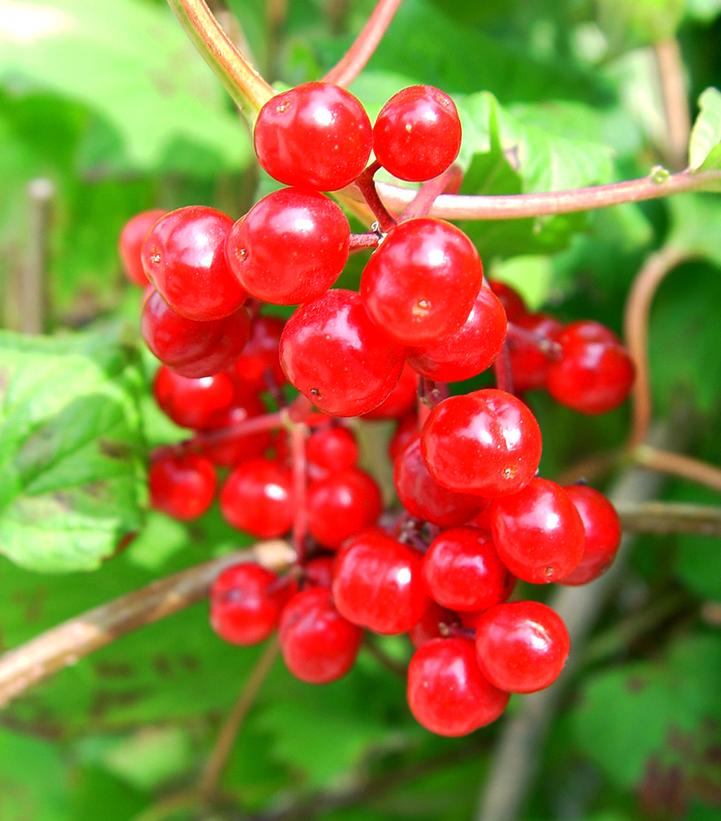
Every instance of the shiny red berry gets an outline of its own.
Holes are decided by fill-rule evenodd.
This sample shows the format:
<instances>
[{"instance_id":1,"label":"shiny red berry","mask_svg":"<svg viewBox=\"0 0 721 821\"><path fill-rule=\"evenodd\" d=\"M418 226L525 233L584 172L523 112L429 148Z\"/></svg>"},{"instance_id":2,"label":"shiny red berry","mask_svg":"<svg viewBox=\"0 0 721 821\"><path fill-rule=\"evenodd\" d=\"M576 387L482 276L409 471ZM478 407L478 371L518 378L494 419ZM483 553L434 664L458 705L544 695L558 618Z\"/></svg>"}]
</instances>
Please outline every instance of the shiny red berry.
<instances>
[{"instance_id":1,"label":"shiny red berry","mask_svg":"<svg viewBox=\"0 0 721 821\"><path fill-rule=\"evenodd\" d=\"M256 316L251 322L250 338L237 359L234 366L235 375L247 388L259 391L267 390L269 376L278 385L282 385L286 380L280 364L279 355L279 347L280 337L285 323L282 319L270 316Z\"/></svg>"},{"instance_id":2,"label":"shiny red berry","mask_svg":"<svg viewBox=\"0 0 721 821\"><path fill-rule=\"evenodd\" d=\"M392 229L367 263L361 276L360 293L370 316L400 344L417 347L431 345L461 327L468 316L481 286L483 270L479 256L471 241L461 230L447 222L431 218L417 218L402 222Z\"/></svg>"},{"instance_id":3,"label":"shiny red berry","mask_svg":"<svg viewBox=\"0 0 721 821\"><path fill-rule=\"evenodd\" d=\"M303 576L304 584L309 587L322 587L330 589L332 585L333 575L333 570L335 559L333 556L315 556L303 565Z\"/></svg>"},{"instance_id":4,"label":"shiny red berry","mask_svg":"<svg viewBox=\"0 0 721 821\"><path fill-rule=\"evenodd\" d=\"M119 238L118 249L124 272L130 282L143 287L148 284L148 279L143 269L141 257L141 248L148 233L157 220L164 215L164 211L160 209L153 209L138 213L134 216L124 225Z\"/></svg>"},{"instance_id":5,"label":"shiny red berry","mask_svg":"<svg viewBox=\"0 0 721 821\"><path fill-rule=\"evenodd\" d=\"M336 561L333 588L333 597L339 612L351 622L382 634L396 634L407 632L421 618L428 604L428 597L422 576L420 555L379 529L371 529L351 538L340 551Z\"/></svg>"},{"instance_id":6,"label":"shiny red berry","mask_svg":"<svg viewBox=\"0 0 721 821\"><path fill-rule=\"evenodd\" d=\"M295 501L293 493L291 471L273 460L260 458L256 458L240 464L229 476L221 492L220 501L222 511L225 518L232 526L249 533L259 538L270 538L282 535L290 529L295 515Z\"/></svg>"},{"instance_id":7,"label":"shiny red berry","mask_svg":"<svg viewBox=\"0 0 721 821\"><path fill-rule=\"evenodd\" d=\"M398 420L397 424L388 445L388 456L393 463L408 445L419 433L419 426L417 414L414 412L410 412Z\"/></svg>"},{"instance_id":8,"label":"shiny red berry","mask_svg":"<svg viewBox=\"0 0 721 821\"><path fill-rule=\"evenodd\" d=\"M229 411L235 400L235 392L232 380L227 374L221 373L199 378L189 378L176 373L163 364L156 373L153 388L155 398L161 410L177 424L183 427L202 429L215 427L222 423L225 414Z\"/></svg>"},{"instance_id":9,"label":"shiny red berry","mask_svg":"<svg viewBox=\"0 0 721 821\"><path fill-rule=\"evenodd\" d=\"M194 378L209 376L231 367L248 340L250 332L250 321L246 309L242 308L224 319L199 322L188 319L175 312L156 291L149 289L143 305L141 323L142 334L148 347L156 357L174 371L184 376Z\"/></svg>"},{"instance_id":10,"label":"shiny red berry","mask_svg":"<svg viewBox=\"0 0 721 821\"><path fill-rule=\"evenodd\" d=\"M403 89L388 100L381 110L373 128L373 146L375 155L382 166L397 178L409 181L422 181L435 177L447 169L458 155L461 143L461 125L456 106L448 95L433 86L417 85Z\"/></svg>"},{"instance_id":11,"label":"shiny red berry","mask_svg":"<svg viewBox=\"0 0 721 821\"><path fill-rule=\"evenodd\" d=\"M410 709L416 720L428 730L439 735L452 737L465 735L496 720L503 712L508 702L509 695L494 686L482 675L476 660L473 642L462 638L448 638L429 641L416 650L409 663L407 686L407 698Z\"/></svg>"},{"instance_id":12,"label":"shiny red berry","mask_svg":"<svg viewBox=\"0 0 721 821\"><path fill-rule=\"evenodd\" d=\"M509 352L514 390L521 391L544 388L546 384L549 369L552 360L550 347L555 341L562 330L562 324L553 317L540 313L521 316L509 333ZM520 331L515 333L516 328Z\"/></svg>"},{"instance_id":13,"label":"shiny red berry","mask_svg":"<svg viewBox=\"0 0 721 821\"><path fill-rule=\"evenodd\" d=\"M491 289L499 299L503 306L509 322L519 322L522 317L528 313L527 307L522 297L512 286L497 280L492 280L488 282Z\"/></svg>"},{"instance_id":14,"label":"shiny red berry","mask_svg":"<svg viewBox=\"0 0 721 821\"><path fill-rule=\"evenodd\" d=\"M418 519L444 527L450 527L466 523L477 514L483 502L478 496L456 493L440 485L431 475L422 457L419 437L416 435L394 461L394 484L400 502L410 515Z\"/></svg>"},{"instance_id":15,"label":"shiny red berry","mask_svg":"<svg viewBox=\"0 0 721 821\"><path fill-rule=\"evenodd\" d=\"M356 658L362 638L362 630L342 617L333 604L329 591L321 587L314 587L298 592L292 597L282 612L279 629L279 638L282 655L288 670L296 677L305 682L317 684L327 683L340 678L350 670Z\"/></svg>"},{"instance_id":16,"label":"shiny red berry","mask_svg":"<svg viewBox=\"0 0 721 821\"><path fill-rule=\"evenodd\" d=\"M214 419L214 428L206 431L195 443L198 450L215 464L224 467L234 467L240 463L264 454L272 444L271 432L261 431L249 434L242 432L242 425L249 419L266 413L266 408L257 396L252 394L244 394L235 398L233 406Z\"/></svg>"},{"instance_id":17,"label":"shiny red berry","mask_svg":"<svg viewBox=\"0 0 721 821\"><path fill-rule=\"evenodd\" d=\"M581 485L572 485L564 488L579 514L583 524L584 531L583 554L580 562L572 572L559 581L565 585L578 585L585 584L602 575L612 564L620 545L622 533L619 517L612 503L601 493L589 487Z\"/></svg>"},{"instance_id":18,"label":"shiny red berry","mask_svg":"<svg viewBox=\"0 0 721 821\"><path fill-rule=\"evenodd\" d=\"M163 453L162 451L152 458L148 479L152 506L179 520L190 520L202 515L210 506L214 497L216 485L216 476L214 467L208 460L193 454L181 454Z\"/></svg>"},{"instance_id":19,"label":"shiny red berry","mask_svg":"<svg viewBox=\"0 0 721 821\"><path fill-rule=\"evenodd\" d=\"M307 499L308 529L313 538L323 547L334 550L339 548L346 539L375 524L383 508L382 496L378 485L370 475L355 466L329 475L313 483L308 490Z\"/></svg>"},{"instance_id":20,"label":"shiny red berry","mask_svg":"<svg viewBox=\"0 0 721 821\"><path fill-rule=\"evenodd\" d=\"M417 401L418 383L418 376L412 367L406 363L403 367L399 380L387 398L377 407L363 416L367 419L397 419L406 415L414 409Z\"/></svg>"},{"instance_id":21,"label":"shiny red berry","mask_svg":"<svg viewBox=\"0 0 721 821\"><path fill-rule=\"evenodd\" d=\"M231 269L247 292L258 299L274 304L287 305L311 301L321 296L332 286L346 263L349 252L350 226L343 212L333 201L319 193L288 188L273 192L256 203L247 214L232 226L226 244L226 255Z\"/></svg>"},{"instance_id":22,"label":"shiny red berry","mask_svg":"<svg viewBox=\"0 0 721 821\"><path fill-rule=\"evenodd\" d=\"M483 285L477 295L469 314L460 328L429 347L414 351L408 361L417 372L426 377L437 381L450 382L472 378L488 368L501 350L506 336L507 321L503 306L488 285Z\"/></svg>"},{"instance_id":23,"label":"shiny red berry","mask_svg":"<svg viewBox=\"0 0 721 821\"><path fill-rule=\"evenodd\" d=\"M511 394L493 389L487 389L448 398L436 406L431 412L424 426L421 436L422 453L431 474L441 484L456 492L473 493L490 497L516 492L530 482L537 470L541 454L541 434L537 421L527 406Z\"/></svg>"},{"instance_id":24,"label":"shiny red berry","mask_svg":"<svg viewBox=\"0 0 721 821\"><path fill-rule=\"evenodd\" d=\"M274 97L263 106L255 123L254 136L255 150L260 164L268 174L284 184L320 191L334 191L349 185L364 169L369 157L372 145L372 130L370 122L360 102L348 91L332 84L320 82L309 82L297 86Z\"/></svg>"},{"instance_id":25,"label":"shiny red berry","mask_svg":"<svg viewBox=\"0 0 721 821\"><path fill-rule=\"evenodd\" d=\"M338 472L348 468L352 468L357 464L359 453L358 444L355 436L349 428L338 425L324 427L315 431L308 438L306 445L306 455L308 462L326 472Z\"/></svg>"},{"instance_id":26,"label":"shiny red berry","mask_svg":"<svg viewBox=\"0 0 721 821\"><path fill-rule=\"evenodd\" d=\"M476 647L478 663L482 672L491 683L502 690L519 693L530 693L545 688L554 682L561 672L566 662L570 647L570 639L565 624L557 613L544 604L532 601L521 601L501 604L484 612L476 622Z\"/></svg>"},{"instance_id":27,"label":"shiny red berry","mask_svg":"<svg viewBox=\"0 0 721 821\"><path fill-rule=\"evenodd\" d=\"M405 355L404 349L395 343L367 316L358 293L337 288L328 292L321 298L298 308L285 325L280 342L281 364L290 382L322 411L337 416L354 416L369 412L386 399L399 379Z\"/></svg>"},{"instance_id":28,"label":"shiny red berry","mask_svg":"<svg viewBox=\"0 0 721 821\"><path fill-rule=\"evenodd\" d=\"M233 223L230 217L214 209L201 206L190 206L170 212L156 222L144 242L141 253L144 271L156 289L176 312L190 319L198 321L217 320L235 313L245 300L247 296L228 266L225 256L225 242Z\"/></svg>"},{"instance_id":29,"label":"shiny red berry","mask_svg":"<svg viewBox=\"0 0 721 821\"><path fill-rule=\"evenodd\" d=\"M476 611L488 608L505 600L509 586L507 569L501 561L491 540L480 530L468 527L448 529L438 535L431 543L423 559L423 572L431 597L442 606L458 611Z\"/></svg>"},{"instance_id":30,"label":"shiny red berry","mask_svg":"<svg viewBox=\"0 0 721 821\"><path fill-rule=\"evenodd\" d=\"M459 621L458 615L431 600L421 618L411 629L408 635L413 645L417 648L434 639L443 637L441 626L448 626L457 625Z\"/></svg>"},{"instance_id":31,"label":"shiny red berry","mask_svg":"<svg viewBox=\"0 0 721 821\"><path fill-rule=\"evenodd\" d=\"M530 583L543 584L558 581L569 574L580 562L583 552L584 535L582 521L571 499L562 487L551 481L535 477L528 485L517 493L494 500L491 507L490 516L493 539L501 559L515 576Z\"/></svg>"},{"instance_id":32,"label":"shiny red berry","mask_svg":"<svg viewBox=\"0 0 721 821\"><path fill-rule=\"evenodd\" d=\"M557 337L561 348L560 357L551 364L548 370L547 387L552 397L562 404L586 414L598 414L607 412L621 404L629 394L635 378L635 367L626 350L612 332L598 323L590 321L580 321L569 324Z\"/></svg>"}]
</instances>

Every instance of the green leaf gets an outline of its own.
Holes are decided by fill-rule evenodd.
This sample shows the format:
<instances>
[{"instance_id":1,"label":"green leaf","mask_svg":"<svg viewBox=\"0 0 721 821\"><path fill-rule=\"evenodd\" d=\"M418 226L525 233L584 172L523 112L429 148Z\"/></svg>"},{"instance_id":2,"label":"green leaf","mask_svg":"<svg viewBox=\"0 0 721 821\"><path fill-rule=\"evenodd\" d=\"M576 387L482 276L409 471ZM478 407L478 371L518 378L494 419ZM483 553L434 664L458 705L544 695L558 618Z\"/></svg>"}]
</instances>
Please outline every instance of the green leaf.
<instances>
[{"instance_id":1,"label":"green leaf","mask_svg":"<svg viewBox=\"0 0 721 821\"><path fill-rule=\"evenodd\" d=\"M721 197L711 193L704 194L691 194L671 198L667 204L670 214L671 223L667 243L687 252L689 256L704 259L721 268L721 246L718 242L714 230L709 230L709 226L717 225L721 220Z\"/></svg>"},{"instance_id":2,"label":"green leaf","mask_svg":"<svg viewBox=\"0 0 721 821\"><path fill-rule=\"evenodd\" d=\"M691 131L689 147L689 167L693 171L721 169L721 92L717 89L712 87L706 89L699 98L699 113Z\"/></svg>"},{"instance_id":3,"label":"green leaf","mask_svg":"<svg viewBox=\"0 0 721 821\"><path fill-rule=\"evenodd\" d=\"M49 91L85 104L101 116L110 130L103 139L115 142L114 162L119 168L148 169L160 167L197 173L197 166L221 160L230 167L243 167L250 159L249 137L230 109L220 87L167 9L135 0L118 3L113 0L55 0L51 5L41 0L0 0L0 16L9 22L0 29L0 80L17 93L33 90Z\"/></svg>"},{"instance_id":4,"label":"green leaf","mask_svg":"<svg viewBox=\"0 0 721 821\"><path fill-rule=\"evenodd\" d=\"M721 0L686 0L686 16L702 23L710 23L721 14Z\"/></svg>"},{"instance_id":5,"label":"green leaf","mask_svg":"<svg viewBox=\"0 0 721 821\"><path fill-rule=\"evenodd\" d=\"M606 34L613 48L619 50L658 43L674 35L683 17L686 0L635 0L631 3L626 0L597 0L598 20L600 26Z\"/></svg>"},{"instance_id":6,"label":"green leaf","mask_svg":"<svg viewBox=\"0 0 721 821\"><path fill-rule=\"evenodd\" d=\"M141 433L137 391L141 380L134 351L122 345L115 335L95 333L59 338L28 338L0 331L0 472L4 477L0 494L0 553L26 568L51 572L93 569L116 549L122 537L140 527L145 496L144 468L145 450Z\"/></svg>"}]
</instances>

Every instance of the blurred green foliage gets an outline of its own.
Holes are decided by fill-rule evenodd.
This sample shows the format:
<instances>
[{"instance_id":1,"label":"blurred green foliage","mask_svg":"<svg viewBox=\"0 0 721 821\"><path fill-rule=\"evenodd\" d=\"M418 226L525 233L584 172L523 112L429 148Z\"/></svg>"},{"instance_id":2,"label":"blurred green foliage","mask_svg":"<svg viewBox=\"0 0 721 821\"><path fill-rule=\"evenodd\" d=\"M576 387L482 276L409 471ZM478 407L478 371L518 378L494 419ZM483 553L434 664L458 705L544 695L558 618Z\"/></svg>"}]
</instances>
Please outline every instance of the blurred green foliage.
<instances>
[{"instance_id":1,"label":"blurred green foliage","mask_svg":"<svg viewBox=\"0 0 721 821\"><path fill-rule=\"evenodd\" d=\"M122 279L116 254L118 229L137 210L202 202L239 216L260 192L274 186L254 166L247 130L161 0L0 0L0 293L7 327L18 328L17 283L27 250L29 181L46 176L56 185L50 248L49 340L0 335L0 648L11 648L62 620L174 571L249 542L223 523L216 509L188 527L146 510L142 465L149 446L183 437L146 399L151 358L137 349L138 294ZM532 4L518 0L405 0L384 41L352 88L373 116L389 95L408 83L434 83L454 95L463 119L464 192L494 194L576 187L647 174L659 160L664 135L652 43L676 33L683 51L691 101L721 80L721 3L716 0L540 0ZM600 625L605 651L579 670L574 695L557 716L548 747L540 751L540 776L521 821L573 818L595 821L683 818L704 821L721 815L721 635L721 554L718 542L697 536L639 538L626 580ZM6 821L112 821L198 818L193 803L165 804L197 782L220 725L259 654L222 644L208 628L203 604L126 637L64 671L0 713L0 819ZM402 683L365 651L350 677L317 690L291 680L277 664L242 730L221 784L226 802L210 818L237 818L297 801L303 819L470 819L499 727L456 741L431 738L408 717ZM660 415L681 403L694 409L695 455L718 462L721 412L719 199L710 194L590 214L463 225L477 243L489 271L521 288L532 306L569 318L596 318L620 330L624 299L636 271L649 251L670 240L694 257L662 284L652 312L650 349L654 400ZM369 0L289 2L286 18L271 26L264 0L229 0L257 63L272 80L285 85L319 77L342 55L374 5ZM538 396L529 397L545 431L544 473L554 475L573 461L622 442L627 420L624 409L601 419L580 417ZM718 167L721 109L718 92L706 92L691 154L691 164ZM654 603L669 598L679 604L629 644L624 628ZM716 495L676 481L664 493L671 500L717 503ZM316 791L345 791L349 799L331 810ZM140 530L130 548L112 558L119 533ZM410 650L401 638L384 641L387 653L402 660ZM343 282L356 282L361 263L354 259ZM62 460L47 458L60 442Z\"/></svg>"}]
</instances>

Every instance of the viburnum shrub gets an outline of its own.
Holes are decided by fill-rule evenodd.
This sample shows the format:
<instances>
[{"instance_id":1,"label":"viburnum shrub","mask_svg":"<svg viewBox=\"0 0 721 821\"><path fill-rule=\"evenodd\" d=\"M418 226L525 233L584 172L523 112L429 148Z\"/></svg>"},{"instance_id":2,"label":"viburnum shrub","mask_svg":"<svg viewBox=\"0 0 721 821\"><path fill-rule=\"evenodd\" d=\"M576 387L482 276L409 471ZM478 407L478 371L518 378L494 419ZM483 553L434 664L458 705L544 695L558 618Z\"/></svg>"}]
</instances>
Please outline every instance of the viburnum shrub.
<instances>
[{"instance_id":1,"label":"viburnum shrub","mask_svg":"<svg viewBox=\"0 0 721 821\"><path fill-rule=\"evenodd\" d=\"M567 629L553 609L524 595L509 602L517 579L534 584L587 584L609 568L621 539L619 520L609 500L592 488L560 485L538 475L543 436L524 391L545 388L555 400L583 414L605 413L625 401L633 384L634 364L613 331L587 318L566 325L549 315L531 314L513 287L486 279L479 252L461 228L431 215L434 200L456 178L462 126L452 99L428 84L402 89L384 105L373 127L360 101L339 85L312 81L268 99L255 121L254 144L259 164L273 178L287 186L265 196L244 215L226 215L201 205L136 215L124 230L119 243L128 278L140 284L140 269L149 283L143 309L142 334L160 362L154 388L157 404L175 423L195 430L192 439L154 454L150 478L153 506L183 520L205 512L218 483L221 512L229 524L258 538L291 536L296 559L280 576L256 564L239 564L222 572L211 589L211 627L232 644L256 644L277 629L287 669L303 681L322 685L350 672L366 630L383 635L409 634L416 649L408 665L408 706L418 721L434 733L457 737L498 719L512 693L529 693L554 683L571 649ZM365 417L391 419L405 438L391 449L396 499L384 499L376 477L360 467L356 432ZM380 167L404 181L425 182L406 211L392 216L375 194L373 178ZM354 235L341 208L326 194L355 184L364 197L371 231ZM358 291L334 287L350 253L368 253ZM467 390L460 383L491 368L497 387ZM296 305L286 322L273 315L272 306Z\"/></svg>"}]
</instances>

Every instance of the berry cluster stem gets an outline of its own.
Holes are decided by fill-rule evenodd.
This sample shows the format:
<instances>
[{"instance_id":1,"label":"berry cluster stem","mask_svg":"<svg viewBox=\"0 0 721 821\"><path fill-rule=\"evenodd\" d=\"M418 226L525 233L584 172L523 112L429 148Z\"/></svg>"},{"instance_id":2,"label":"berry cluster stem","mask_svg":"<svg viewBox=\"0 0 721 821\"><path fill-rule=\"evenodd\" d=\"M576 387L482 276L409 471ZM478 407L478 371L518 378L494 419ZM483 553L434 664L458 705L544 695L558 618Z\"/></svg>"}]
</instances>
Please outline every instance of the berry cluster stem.
<instances>
[{"instance_id":1,"label":"berry cluster stem","mask_svg":"<svg viewBox=\"0 0 721 821\"><path fill-rule=\"evenodd\" d=\"M380 164L374 160L356 180L355 184L377 221L380 230L385 233L389 230L396 224L396 220L389 212L379 197L377 190L377 186L373 179L375 174L380 168Z\"/></svg>"}]
</instances>

